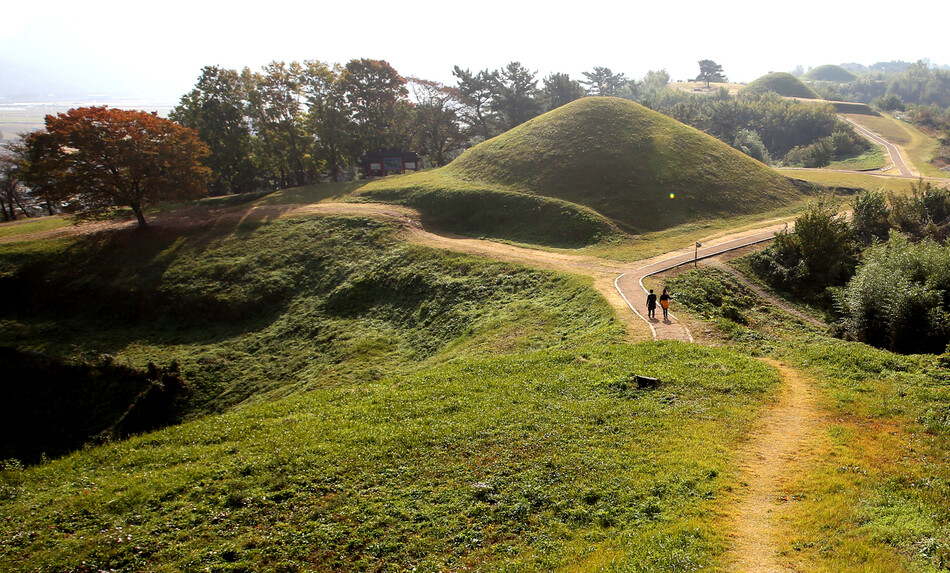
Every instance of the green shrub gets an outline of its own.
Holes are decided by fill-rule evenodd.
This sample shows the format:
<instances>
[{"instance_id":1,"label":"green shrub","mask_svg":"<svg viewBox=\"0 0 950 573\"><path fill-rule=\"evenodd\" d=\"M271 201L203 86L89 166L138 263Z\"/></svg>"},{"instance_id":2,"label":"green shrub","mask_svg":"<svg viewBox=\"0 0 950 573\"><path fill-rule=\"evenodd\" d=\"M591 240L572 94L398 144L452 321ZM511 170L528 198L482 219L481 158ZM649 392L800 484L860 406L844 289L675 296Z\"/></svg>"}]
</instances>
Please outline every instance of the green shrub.
<instances>
[{"instance_id":1,"label":"green shrub","mask_svg":"<svg viewBox=\"0 0 950 573\"><path fill-rule=\"evenodd\" d=\"M889 219L890 215L890 210L885 193L881 190L873 191L865 190L854 196L851 224L854 231L855 238L864 245L868 245L877 240L886 240L888 236L890 227Z\"/></svg>"},{"instance_id":2,"label":"green shrub","mask_svg":"<svg viewBox=\"0 0 950 573\"><path fill-rule=\"evenodd\" d=\"M732 146L760 162L767 164L771 164L771 158L758 133L752 130L746 129L742 129L738 133Z\"/></svg>"},{"instance_id":3,"label":"green shrub","mask_svg":"<svg viewBox=\"0 0 950 573\"><path fill-rule=\"evenodd\" d=\"M836 296L838 307L843 316L841 325L847 337L879 347L906 353L939 353L945 350L950 339L950 248L927 239L916 245L899 234L892 233L889 242L869 247L853 278Z\"/></svg>"},{"instance_id":4,"label":"green shrub","mask_svg":"<svg viewBox=\"0 0 950 573\"><path fill-rule=\"evenodd\" d=\"M776 288L804 298L819 299L827 287L844 285L852 275L857 255L857 247L847 220L838 214L838 206L828 196L822 196L812 203L806 212L796 220L794 231L779 233L772 245L750 258L752 266L761 277Z\"/></svg>"}]
</instances>

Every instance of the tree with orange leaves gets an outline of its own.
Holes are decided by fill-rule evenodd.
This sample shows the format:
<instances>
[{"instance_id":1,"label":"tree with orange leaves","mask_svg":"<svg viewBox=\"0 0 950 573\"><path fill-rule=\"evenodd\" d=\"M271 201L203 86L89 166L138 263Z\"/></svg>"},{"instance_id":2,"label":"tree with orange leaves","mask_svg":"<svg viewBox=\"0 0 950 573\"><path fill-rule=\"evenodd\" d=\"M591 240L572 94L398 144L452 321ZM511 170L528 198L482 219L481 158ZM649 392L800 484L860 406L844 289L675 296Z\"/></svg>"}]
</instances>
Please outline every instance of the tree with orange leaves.
<instances>
[{"instance_id":1,"label":"tree with orange leaves","mask_svg":"<svg viewBox=\"0 0 950 573\"><path fill-rule=\"evenodd\" d=\"M211 171L201 162L209 153L207 146L199 140L195 131L149 112L112 109L104 106L78 108L46 117L44 138L34 138L45 143L39 151L44 178L52 182L54 196L74 209L82 211L97 211L119 206L131 207L141 229L147 226L143 209L162 201L196 198L205 194Z\"/></svg>"}]
</instances>

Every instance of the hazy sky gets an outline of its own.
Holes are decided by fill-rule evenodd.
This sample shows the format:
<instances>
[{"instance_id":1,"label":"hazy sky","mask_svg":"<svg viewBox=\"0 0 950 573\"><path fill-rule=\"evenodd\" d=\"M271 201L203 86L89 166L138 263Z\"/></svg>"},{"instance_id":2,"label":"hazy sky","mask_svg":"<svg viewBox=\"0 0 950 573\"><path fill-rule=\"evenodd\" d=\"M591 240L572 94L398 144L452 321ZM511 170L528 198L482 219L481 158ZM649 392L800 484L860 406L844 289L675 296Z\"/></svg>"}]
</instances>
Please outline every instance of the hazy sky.
<instances>
[{"instance_id":1,"label":"hazy sky","mask_svg":"<svg viewBox=\"0 0 950 573\"><path fill-rule=\"evenodd\" d=\"M201 0L141 3L134 0L93 2L39 0L0 7L0 65L14 63L48 77L63 77L107 90L118 83L137 87L142 96L175 99L192 88L203 65L258 69L268 61L314 59L341 64L355 58L386 59L403 75L454 83L452 68L495 69L515 60L542 76L560 71L582 80L581 73L600 65L639 79L648 70L666 68L674 80L694 78L700 58L717 61L731 81L748 82L771 71L791 71L796 65L811 66L929 58L937 64L950 64L950 47L941 29L950 19L950 4L944 0L906 0L885 11L872 2L797 0L793 2L665 0L647 2L595 0L563 4L501 0L466 2L449 0L329 2L269 0L206 3Z\"/></svg>"}]
</instances>

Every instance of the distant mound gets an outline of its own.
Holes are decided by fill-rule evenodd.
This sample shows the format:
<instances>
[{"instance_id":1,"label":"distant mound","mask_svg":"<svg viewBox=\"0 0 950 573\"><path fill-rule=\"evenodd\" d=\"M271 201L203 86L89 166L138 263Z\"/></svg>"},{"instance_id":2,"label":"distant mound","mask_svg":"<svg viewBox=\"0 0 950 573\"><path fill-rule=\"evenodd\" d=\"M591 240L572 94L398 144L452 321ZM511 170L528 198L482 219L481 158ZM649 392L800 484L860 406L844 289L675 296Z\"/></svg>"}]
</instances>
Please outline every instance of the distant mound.
<instances>
[{"instance_id":1,"label":"distant mound","mask_svg":"<svg viewBox=\"0 0 950 573\"><path fill-rule=\"evenodd\" d=\"M792 182L764 165L712 137L626 99L586 97L541 116L498 137L472 148L444 169L458 177L485 181L588 206L629 231L657 230L699 218L765 211L798 193Z\"/></svg>"},{"instance_id":2,"label":"distant mound","mask_svg":"<svg viewBox=\"0 0 950 573\"><path fill-rule=\"evenodd\" d=\"M858 79L858 76L844 67L837 65L823 65L811 70L803 76L806 80L815 81L821 81L841 83L849 83Z\"/></svg>"},{"instance_id":3,"label":"distant mound","mask_svg":"<svg viewBox=\"0 0 950 573\"><path fill-rule=\"evenodd\" d=\"M454 209L463 228L470 220L501 217L514 229L524 233L543 224L553 230L582 222L590 229L600 229L605 220L627 232L636 233L660 230L691 221L769 211L799 197L802 192L787 178L716 139L629 100L593 97L579 100L545 114L469 150L451 164L435 172L373 182L362 189L362 194L377 200L402 201L428 213L427 204L438 199L439 209L451 208L455 197L466 206ZM497 231L481 226L480 233L498 237ZM459 228L439 213L444 227ZM565 216L564 224L544 219ZM448 187L457 183L461 193Z\"/></svg>"},{"instance_id":4,"label":"distant mound","mask_svg":"<svg viewBox=\"0 0 950 573\"><path fill-rule=\"evenodd\" d=\"M775 72L763 76L748 84L744 91L749 92L762 92L771 91L785 97L791 97L809 99L821 99L821 96L811 88L790 73L780 72Z\"/></svg>"}]
</instances>

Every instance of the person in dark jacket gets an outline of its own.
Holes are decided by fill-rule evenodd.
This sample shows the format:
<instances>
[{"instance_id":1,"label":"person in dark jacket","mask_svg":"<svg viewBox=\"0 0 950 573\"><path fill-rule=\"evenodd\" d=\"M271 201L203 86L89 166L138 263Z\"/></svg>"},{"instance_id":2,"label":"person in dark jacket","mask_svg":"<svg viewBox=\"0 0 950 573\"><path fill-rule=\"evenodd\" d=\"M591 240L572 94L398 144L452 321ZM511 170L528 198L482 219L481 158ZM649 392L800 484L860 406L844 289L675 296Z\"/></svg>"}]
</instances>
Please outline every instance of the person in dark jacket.
<instances>
[{"instance_id":1,"label":"person in dark jacket","mask_svg":"<svg viewBox=\"0 0 950 573\"><path fill-rule=\"evenodd\" d=\"M649 318L655 318L655 311L657 304L657 296L651 288L647 297L646 304Z\"/></svg>"}]
</instances>

